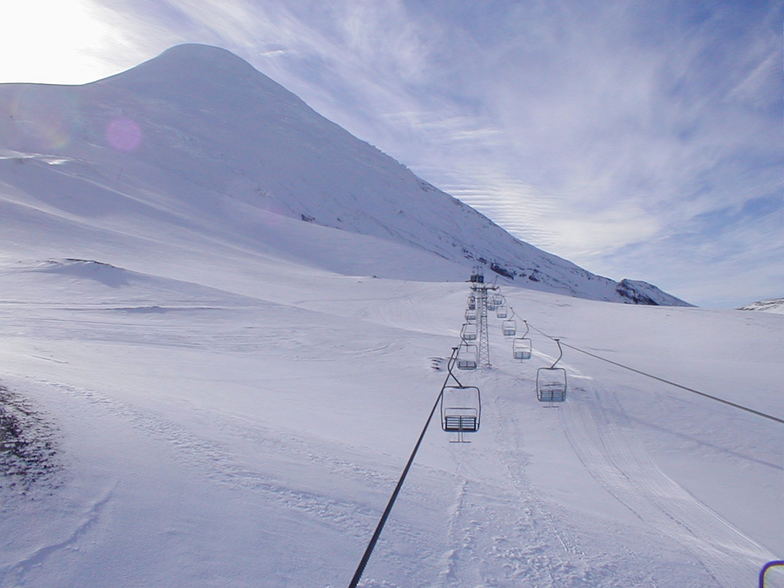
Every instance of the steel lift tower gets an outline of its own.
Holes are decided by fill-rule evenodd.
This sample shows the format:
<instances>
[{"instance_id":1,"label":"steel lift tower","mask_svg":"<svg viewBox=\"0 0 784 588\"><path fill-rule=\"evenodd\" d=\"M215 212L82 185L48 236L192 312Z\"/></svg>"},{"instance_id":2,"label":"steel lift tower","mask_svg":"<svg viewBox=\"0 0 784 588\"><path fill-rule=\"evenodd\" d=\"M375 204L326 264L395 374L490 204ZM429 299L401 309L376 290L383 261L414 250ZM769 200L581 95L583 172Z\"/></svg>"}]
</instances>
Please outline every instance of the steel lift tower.
<instances>
[{"instance_id":1,"label":"steel lift tower","mask_svg":"<svg viewBox=\"0 0 784 588\"><path fill-rule=\"evenodd\" d=\"M488 300L488 290L496 291L498 287L484 282L484 277L479 268L475 268L470 279L472 293L476 300L477 322L477 366L480 368L488 368L492 367L490 360L487 304Z\"/></svg>"}]
</instances>

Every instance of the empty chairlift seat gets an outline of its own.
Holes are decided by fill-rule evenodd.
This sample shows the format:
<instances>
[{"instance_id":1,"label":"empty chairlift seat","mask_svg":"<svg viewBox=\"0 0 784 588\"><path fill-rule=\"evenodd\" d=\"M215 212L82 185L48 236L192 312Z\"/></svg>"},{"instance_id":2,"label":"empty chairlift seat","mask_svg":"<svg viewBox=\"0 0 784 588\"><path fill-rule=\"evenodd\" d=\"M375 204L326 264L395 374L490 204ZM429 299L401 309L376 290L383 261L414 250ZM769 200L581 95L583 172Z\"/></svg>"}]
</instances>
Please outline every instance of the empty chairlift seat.
<instances>
[{"instance_id":1,"label":"empty chairlift seat","mask_svg":"<svg viewBox=\"0 0 784 588\"><path fill-rule=\"evenodd\" d=\"M478 350L476 345L464 343L461 343L458 352L456 364L457 368L463 370L473 370L477 368L477 364Z\"/></svg>"},{"instance_id":2,"label":"empty chairlift seat","mask_svg":"<svg viewBox=\"0 0 784 588\"><path fill-rule=\"evenodd\" d=\"M537 369L536 385L537 399L542 402L561 402L565 401L567 386L567 378L565 369L556 367L557 363L561 360L563 353L562 347L559 338L554 338L559 350L559 356L549 368L541 368Z\"/></svg>"},{"instance_id":3,"label":"empty chairlift seat","mask_svg":"<svg viewBox=\"0 0 784 588\"><path fill-rule=\"evenodd\" d=\"M512 319L503 321L502 326L502 332L504 336L514 336L516 333L516 325L515 320Z\"/></svg>"},{"instance_id":4,"label":"empty chairlift seat","mask_svg":"<svg viewBox=\"0 0 784 588\"><path fill-rule=\"evenodd\" d=\"M481 412L481 400L479 388L472 386L446 386L441 399L441 417L442 429L447 432L475 432L479 431Z\"/></svg>"},{"instance_id":5,"label":"empty chairlift seat","mask_svg":"<svg viewBox=\"0 0 784 588\"><path fill-rule=\"evenodd\" d=\"M477 313L475 309L467 309L465 313L465 319L470 322L475 321L477 317Z\"/></svg>"},{"instance_id":6,"label":"empty chairlift seat","mask_svg":"<svg viewBox=\"0 0 784 588\"><path fill-rule=\"evenodd\" d=\"M461 330L461 339L465 341L473 341L477 339L477 328L476 324L463 323Z\"/></svg>"},{"instance_id":7,"label":"empty chairlift seat","mask_svg":"<svg viewBox=\"0 0 784 588\"><path fill-rule=\"evenodd\" d=\"M530 338L518 337L513 340L513 359L530 359L532 354L532 341Z\"/></svg>"},{"instance_id":8,"label":"empty chairlift seat","mask_svg":"<svg viewBox=\"0 0 784 588\"><path fill-rule=\"evenodd\" d=\"M501 319L505 319L508 315L508 311L506 305L502 305L497 307L496 311L497 315L496 313L497 318Z\"/></svg>"},{"instance_id":9,"label":"empty chairlift seat","mask_svg":"<svg viewBox=\"0 0 784 588\"><path fill-rule=\"evenodd\" d=\"M561 402L565 401L567 386L567 381L565 368L539 368L537 371L536 383L537 399L542 402Z\"/></svg>"},{"instance_id":10,"label":"empty chairlift seat","mask_svg":"<svg viewBox=\"0 0 784 588\"><path fill-rule=\"evenodd\" d=\"M467 306L468 310L475 310L476 308L476 299L474 295L469 295L467 299Z\"/></svg>"}]
</instances>

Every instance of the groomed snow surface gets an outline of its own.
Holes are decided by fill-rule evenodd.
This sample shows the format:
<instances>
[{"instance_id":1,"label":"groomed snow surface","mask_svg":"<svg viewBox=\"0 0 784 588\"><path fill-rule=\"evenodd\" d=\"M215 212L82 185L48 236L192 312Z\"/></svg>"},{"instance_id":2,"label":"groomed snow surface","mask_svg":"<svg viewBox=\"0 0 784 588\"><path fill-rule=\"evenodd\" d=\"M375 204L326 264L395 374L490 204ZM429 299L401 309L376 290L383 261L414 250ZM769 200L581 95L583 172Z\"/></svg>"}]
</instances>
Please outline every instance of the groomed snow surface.
<instances>
[{"instance_id":1,"label":"groomed snow surface","mask_svg":"<svg viewBox=\"0 0 784 588\"><path fill-rule=\"evenodd\" d=\"M279 260L246 264L204 253L201 262L186 259L169 275L142 272L70 258L6 261L0 269L0 385L24 399L37 427L55 439L50 472L11 487L21 476L0 478L0 586L346 586L445 377L430 369L428 357L447 355L458 340L468 287L465 283L407 281L330 273ZM534 332L534 357L526 362L512 360L511 343L490 318L492 370L459 373L462 383L480 386L483 404L482 427L469 444L452 444L434 421L363 578L363 586L706 586L753 586L761 564L784 554L782 509L784 426L635 375L567 349L562 365L569 371L567 402L552 408L537 403L534 390L535 369L549 364L557 350L551 341ZM520 317L573 345L765 412L784 416L783 382L784 317L775 314L624 305L584 300L504 286L503 291ZM137 263L157 269L153 258Z\"/></svg>"}]
</instances>

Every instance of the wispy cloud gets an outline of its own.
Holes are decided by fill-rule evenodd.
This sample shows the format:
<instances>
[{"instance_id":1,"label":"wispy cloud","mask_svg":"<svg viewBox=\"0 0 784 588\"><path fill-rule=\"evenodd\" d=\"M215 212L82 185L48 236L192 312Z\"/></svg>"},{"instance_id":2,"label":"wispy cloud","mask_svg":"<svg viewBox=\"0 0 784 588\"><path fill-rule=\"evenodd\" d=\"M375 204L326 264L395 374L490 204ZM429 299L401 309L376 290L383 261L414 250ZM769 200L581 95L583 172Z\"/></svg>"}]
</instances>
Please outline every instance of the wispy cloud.
<instances>
[{"instance_id":1,"label":"wispy cloud","mask_svg":"<svg viewBox=\"0 0 784 588\"><path fill-rule=\"evenodd\" d=\"M100 25L92 60L125 68L178 42L203 42L227 47L306 100L316 110L399 159L428 180L463 199L523 239L606 275L647 279L697 303L781 294L782 259L782 158L780 25L784 12L780 1L610 3L597 0L534 0L526 3L491 0L284 1L276 0L120 0L111 4L82 0L80 4ZM745 290L739 291L727 276L744 275Z\"/></svg>"}]
</instances>

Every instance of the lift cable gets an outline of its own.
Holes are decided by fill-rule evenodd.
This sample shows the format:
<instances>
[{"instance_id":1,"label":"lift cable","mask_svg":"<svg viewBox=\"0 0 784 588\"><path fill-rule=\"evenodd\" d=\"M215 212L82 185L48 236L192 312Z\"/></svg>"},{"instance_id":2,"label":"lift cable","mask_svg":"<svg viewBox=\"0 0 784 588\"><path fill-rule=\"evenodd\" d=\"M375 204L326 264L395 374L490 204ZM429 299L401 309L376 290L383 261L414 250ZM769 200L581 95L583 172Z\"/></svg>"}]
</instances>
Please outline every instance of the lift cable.
<instances>
[{"instance_id":1,"label":"lift cable","mask_svg":"<svg viewBox=\"0 0 784 588\"><path fill-rule=\"evenodd\" d=\"M667 384L704 397L765 418L784 424L784 419L720 398L657 376L632 367L606 358L561 341L562 345L600 360ZM559 340L534 326L528 323L533 329L551 340L557 341Z\"/></svg>"},{"instance_id":2,"label":"lift cable","mask_svg":"<svg viewBox=\"0 0 784 588\"><path fill-rule=\"evenodd\" d=\"M448 374L444 382L405 467L380 519L351 581L348 588L356 588L361 578L367 564L403 484L410 468L412 465L421 443L442 397L445 389L450 378L455 380L460 387L461 385L452 372L452 367L456 360L457 348L453 346L452 351L448 364Z\"/></svg>"}]
</instances>

